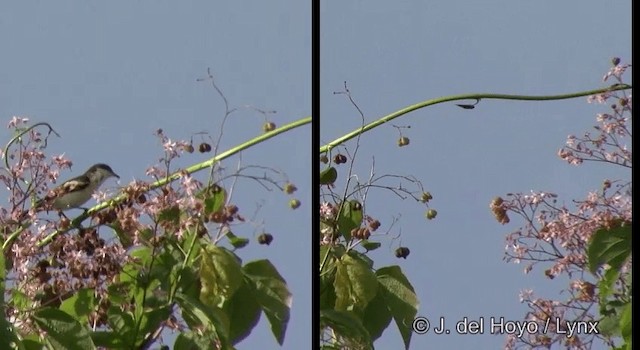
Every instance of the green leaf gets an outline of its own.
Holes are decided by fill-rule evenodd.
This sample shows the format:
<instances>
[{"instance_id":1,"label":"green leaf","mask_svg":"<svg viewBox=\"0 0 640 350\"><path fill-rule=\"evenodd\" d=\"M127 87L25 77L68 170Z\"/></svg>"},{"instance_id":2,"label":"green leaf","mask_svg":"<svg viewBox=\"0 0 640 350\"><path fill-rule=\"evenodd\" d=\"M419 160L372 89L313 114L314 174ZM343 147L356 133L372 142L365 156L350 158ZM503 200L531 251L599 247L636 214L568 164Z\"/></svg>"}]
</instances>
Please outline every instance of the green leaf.
<instances>
[{"instance_id":1,"label":"green leaf","mask_svg":"<svg viewBox=\"0 0 640 350\"><path fill-rule=\"evenodd\" d=\"M228 231L226 235L227 238L232 246L237 249L242 248L247 245L250 241L249 239L242 237L238 237L230 231Z\"/></svg>"},{"instance_id":2,"label":"green leaf","mask_svg":"<svg viewBox=\"0 0 640 350\"><path fill-rule=\"evenodd\" d=\"M342 234L348 242L351 240L351 230L360 227L363 219L362 205L356 200L350 200L345 203L342 207L342 209L338 215L338 232Z\"/></svg>"},{"instance_id":3,"label":"green leaf","mask_svg":"<svg viewBox=\"0 0 640 350\"><path fill-rule=\"evenodd\" d=\"M70 315L60 310L52 308L42 308L33 315L32 319L39 328L47 333L46 342L52 347L56 349L95 349L96 347L91 339L89 330L82 326Z\"/></svg>"},{"instance_id":4,"label":"green leaf","mask_svg":"<svg viewBox=\"0 0 640 350\"><path fill-rule=\"evenodd\" d=\"M244 282L225 306L225 312L229 315L230 323L230 327L229 338L232 344L236 344L244 339L248 336L259 321L261 314L261 309L255 297L255 288L249 279L245 277Z\"/></svg>"},{"instance_id":5,"label":"green leaf","mask_svg":"<svg viewBox=\"0 0 640 350\"><path fill-rule=\"evenodd\" d=\"M370 336L358 317L357 317L351 312L335 310L320 310L320 328L330 327L334 332L342 337L349 339L354 343L360 345L359 349L369 349L373 350L373 343Z\"/></svg>"},{"instance_id":6,"label":"green leaf","mask_svg":"<svg viewBox=\"0 0 640 350\"><path fill-rule=\"evenodd\" d=\"M283 344L287 327L290 317L290 312L292 300L292 296L287 287L286 282L269 260L258 260L246 264L243 268L245 275L254 283L255 289L253 293L256 300L262 309L270 323L272 332L279 344Z\"/></svg>"},{"instance_id":7,"label":"green leaf","mask_svg":"<svg viewBox=\"0 0 640 350\"><path fill-rule=\"evenodd\" d=\"M321 265L324 260L324 264L320 276L320 309L334 309L336 297L334 289L334 284L336 272L336 264L335 251L332 246L324 245L320 247L320 257Z\"/></svg>"},{"instance_id":8,"label":"green leaf","mask_svg":"<svg viewBox=\"0 0 640 350\"><path fill-rule=\"evenodd\" d=\"M25 350L41 350L45 349L45 344L36 339L23 339L22 342L22 346L18 349ZM16 344L20 344L19 342Z\"/></svg>"},{"instance_id":9,"label":"green leaf","mask_svg":"<svg viewBox=\"0 0 640 350\"><path fill-rule=\"evenodd\" d=\"M381 245L381 243L379 242L373 242L366 240L364 240L360 243L362 247L368 251L372 251L378 249Z\"/></svg>"},{"instance_id":10,"label":"green leaf","mask_svg":"<svg viewBox=\"0 0 640 350\"><path fill-rule=\"evenodd\" d=\"M604 336L611 337L620 336L620 316L614 313L612 313L606 316L605 316L600 320L598 322L598 326L597 326L599 333Z\"/></svg>"},{"instance_id":11,"label":"green leaf","mask_svg":"<svg viewBox=\"0 0 640 350\"><path fill-rule=\"evenodd\" d=\"M393 317L389 310L387 303L388 296L386 299L385 297L386 291L383 287L379 287L378 292L375 297L367 306L364 313L363 322L364 327L365 327L370 335L372 340L378 339L389 325Z\"/></svg>"},{"instance_id":12,"label":"green leaf","mask_svg":"<svg viewBox=\"0 0 640 350\"><path fill-rule=\"evenodd\" d=\"M196 275L198 274L196 268L188 267L181 271L181 277L179 283L178 290L185 294L195 298L199 298L201 285L199 277Z\"/></svg>"},{"instance_id":13,"label":"green leaf","mask_svg":"<svg viewBox=\"0 0 640 350\"><path fill-rule=\"evenodd\" d=\"M168 208L162 210L158 213L157 217L157 221L161 223L165 222L170 224L177 225L179 224L180 220L180 216L181 212L180 208L176 205L175 205Z\"/></svg>"},{"instance_id":14,"label":"green leaf","mask_svg":"<svg viewBox=\"0 0 640 350\"><path fill-rule=\"evenodd\" d=\"M129 253L133 260L132 262L128 263L124 266L119 278L120 282L124 283L129 282L134 282L137 280L139 272L142 266L148 266L152 256L152 252L150 248L146 247L139 247L134 249Z\"/></svg>"},{"instance_id":15,"label":"green leaf","mask_svg":"<svg viewBox=\"0 0 640 350\"><path fill-rule=\"evenodd\" d=\"M168 306L162 306L164 307L157 308L150 310L145 310L142 316L138 333L138 339L136 339L136 344L140 345L144 339L146 334L153 333L159 329L162 323L168 319L171 313L171 308Z\"/></svg>"},{"instance_id":16,"label":"green leaf","mask_svg":"<svg viewBox=\"0 0 640 350\"><path fill-rule=\"evenodd\" d=\"M592 237L587 250L588 263L590 271L595 274L598 268L603 264L607 264L616 270L620 269L627 259L631 254L631 224L625 224L627 225L614 227L609 230L602 228L596 231Z\"/></svg>"},{"instance_id":17,"label":"green leaf","mask_svg":"<svg viewBox=\"0 0 640 350\"><path fill-rule=\"evenodd\" d=\"M93 289L86 288L79 290L73 295L61 303L59 309L70 315L82 323L88 322L88 316L96 309L96 302Z\"/></svg>"},{"instance_id":18,"label":"green leaf","mask_svg":"<svg viewBox=\"0 0 640 350\"><path fill-rule=\"evenodd\" d=\"M615 284L619 276L619 270L611 268L606 270L602 278L598 283L599 296L600 302L600 313L604 315L606 314L607 298L612 294L614 290Z\"/></svg>"},{"instance_id":19,"label":"green leaf","mask_svg":"<svg viewBox=\"0 0 640 350\"><path fill-rule=\"evenodd\" d=\"M620 318L620 328L621 334L626 344L631 348L632 336L632 305L630 301L623 309Z\"/></svg>"},{"instance_id":20,"label":"green leaf","mask_svg":"<svg viewBox=\"0 0 640 350\"><path fill-rule=\"evenodd\" d=\"M354 258L355 259L359 260L365 264L369 269L373 269L374 263L374 261L366 255L358 251L354 250L350 250L347 254Z\"/></svg>"},{"instance_id":21,"label":"green leaf","mask_svg":"<svg viewBox=\"0 0 640 350\"><path fill-rule=\"evenodd\" d=\"M320 185L330 185L334 183L336 181L337 177L337 171L335 167L330 166L322 171L321 170L320 176L320 180L319 178Z\"/></svg>"},{"instance_id":22,"label":"green leaf","mask_svg":"<svg viewBox=\"0 0 640 350\"><path fill-rule=\"evenodd\" d=\"M213 337L209 339L214 339L222 344L226 344L229 337L230 322L227 314L220 308L208 306L197 299L181 293L176 293L176 300L181 309L182 316L190 329L203 328L203 333Z\"/></svg>"},{"instance_id":23,"label":"green leaf","mask_svg":"<svg viewBox=\"0 0 640 350\"><path fill-rule=\"evenodd\" d=\"M14 329L12 324L4 317L4 307L0 307L0 311L2 311L2 317L0 317L0 349L10 349L15 348L10 344L15 344L18 349L24 348L23 343L21 343Z\"/></svg>"},{"instance_id":24,"label":"green leaf","mask_svg":"<svg viewBox=\"0 0 640 350\"><path fill-rule=\"evenodd\" d=\"M331 309L335 309L336 296L334 287L335 275L336 275L334 270L333 272L324 274L320 276L320 310Z\"/></svg>"},{"instance_id":25,"label":"green leaf","mask_svg":"<svg viewBox=\"0 0 640 350\"><path fill-rule=\"evenodd\" d=\"M366 263L347 254L337 262L337 270L334 284L336 296L335 308L340 311L355 311L362 312L370 301L374 298L377 292L378 284L376 277Z\"/></svg>"},{"instance_id":26,"label":"green leaf","mask_svg":"<svg viewBox=\"0 0 640 350\"><path fill-rule=\"evenodd\" d=\"M92 340L96 346L100 347L104 347L110 349L126 349L126 347L120 336L116 332L106 331L97 331L90 334Z\"/></svg>"},{"instance_id":27,"label":"green leaf","mask_svg":"<svg viewBox=\"0 0 640 350\"><path fill-rule=\"evenodd\" d=\"M200 300L205 304L212 306L223 307L225 302L230 299L240 286L242 282L242 269L240 263L234 254L230 252L226 249L210 244L201 249L201 260L200 271L201 289Z\"/></svg>"},{"instance_id":28,"label":"green leaf","mask_svg":"<svg viewBox=\"0 0 640 350\"><path fill-rule=\"evenodd\" d=\"M107 313L108 322L111 327L115 332L122 342L132 346L134 342L133 335L134 330L136 325L132 314L128 312L122 310L118 307L114 306L110 306Z\"/></svg>"},{"instance_id":29,"label":"green leaf","mask_svg":"<svg viewBox=\"0 0 640 350\"><path fill-rule=\"evenodd\" d=\"M144 313L148 311L144 308L154 305L149 305L153 290L156 290L160 284L160 281L156 280L152 280L146 285L146 289L142 287L145 286L141 283L135 288L135 292L133 294L134 304L133 310L134 318L136 321L140 319Z\"/></svg>"},{"instance_id":30,"label":"green leaf","mask_svg":"<svg viewBox=\"0 0 640 350\"><path fill-rule=\"evenodd\" d=\"M214 338L207 334L199 335L194 332L181 332L176 339L173 349L196 350L205 350L214 349L216 346Z\"/></svg>"},{"instance_id":31,"label":"green leaf","mask_svg":"<svg viewBox=\"0 0 640 350\"><path fill-rule=\"evenodd\" d=\"M399 266L389 266L377 270L376 274L380 283L380 287L385 291L383 295L387 306L394 319L403 339L406 349L409 348L412 333L411 326L416 315L419 304L418 299L413 287L401 270Z\"/></svg>"},{"instance_id":32,"label":"green leaf","mask_svg":"<svg viewBox=\"0 0 640 350\"><path fill-rule=\"evenodd\" d=\"M25 311L31 309L32 302L31 298L17 289L13 288L15 289L10 290L11 296L10 300L12 301L12 305L18 310L21 311Z\"/></svg>"}]
</instances>

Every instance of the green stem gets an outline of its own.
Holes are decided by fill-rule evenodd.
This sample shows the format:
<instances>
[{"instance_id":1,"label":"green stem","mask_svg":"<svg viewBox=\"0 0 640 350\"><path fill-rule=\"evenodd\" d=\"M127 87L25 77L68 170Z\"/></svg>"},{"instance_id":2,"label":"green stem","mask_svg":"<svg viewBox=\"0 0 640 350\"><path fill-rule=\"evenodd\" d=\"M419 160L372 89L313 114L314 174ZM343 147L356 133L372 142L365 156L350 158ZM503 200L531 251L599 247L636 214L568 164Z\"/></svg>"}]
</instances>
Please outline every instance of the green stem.
<instances>
[{"instance_id":1,"label":"green stem","mask_svg":"<svg viewBox=\"0 0 640 350\"><path fill-rule=\"evenodd\" d=\"M539 96L517 95L502 94L482 93L455 95L442 97L421 102L404 108L363 126L321 147L320 146L320 154L329 152L331 149L367 131L379 126L403 115L425 107L451 101L466 100L496 99L503 100L538 101L545 101L569 99L614 91L631 89L631 85L623 84L616 84L609 87L593 90L574 93L558 95L547 95Z\"/></svg>"},{"instance_id":2,"label":"green stem","mask_svg":"<svg viewBox=\"0 0 640 350\"><path fill-rule=\"evenodd\" d=\"M179 284L181 280L182 275L191 258L192 253L195 246L196 241L198 237L198 226L200 223L199 221L192 233L193 237L190 243L188 250L185 255L182 265L174 283L171 288L171 291L169 297L169 304L173 304L175 295L176 295Z\"/></svg>"}]
</instances>

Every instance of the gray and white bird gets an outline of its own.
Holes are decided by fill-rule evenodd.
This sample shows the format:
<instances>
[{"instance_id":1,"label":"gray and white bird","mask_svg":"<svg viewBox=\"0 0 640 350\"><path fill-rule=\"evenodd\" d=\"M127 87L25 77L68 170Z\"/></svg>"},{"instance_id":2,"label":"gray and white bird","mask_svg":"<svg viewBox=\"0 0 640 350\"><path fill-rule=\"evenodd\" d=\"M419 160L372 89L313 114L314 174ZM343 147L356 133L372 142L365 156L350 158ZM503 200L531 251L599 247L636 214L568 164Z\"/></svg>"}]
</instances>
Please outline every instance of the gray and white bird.
<instances>
[{"instance_id":1,"label":"gray and white bird","mask_svg":"<svg viewBox=\"0 0 640 350\"><path fill-rule=\"evenodd\" d=\"M32 209L36 212L53 209L60 211L80 207L90 199L95 191L110 177L120 178L107 164L99 163L90 167L84 174L66 181L53 189L42 199L37 201Z\"/></svg>"}]
</instances>

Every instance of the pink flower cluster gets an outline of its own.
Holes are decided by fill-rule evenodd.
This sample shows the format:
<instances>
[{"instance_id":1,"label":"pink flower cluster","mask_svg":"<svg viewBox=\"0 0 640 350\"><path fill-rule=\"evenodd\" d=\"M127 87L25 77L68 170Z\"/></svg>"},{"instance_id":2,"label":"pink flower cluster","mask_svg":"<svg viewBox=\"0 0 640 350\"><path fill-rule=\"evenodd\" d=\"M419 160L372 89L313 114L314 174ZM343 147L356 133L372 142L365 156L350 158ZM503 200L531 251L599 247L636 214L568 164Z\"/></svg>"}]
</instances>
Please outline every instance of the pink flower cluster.
<instances>
[{"instance_id":1,"label":"pink flower cluster","mask_svg":"<svg viewBox=\"0 0 640 350\"><path fill-rule=\"evenodd\" d=\"M613 180L603 180L600 190L588 192L583 200L573 200L571 206L558 202L557 195L547 192L539 192L507 194L506 198L496 197L491 204L491 210L501 224L509 223L507 212L522 217L524 225L506 236L505 260L516 263L526 262L525 273L530 273L536 265L545 265L544 275L551 280L563 274L572 279L565 291L569 296L566 301L534 298L533 290L523 290L520 295L520 301L528 304L531 311L525 316L525 320L538 323L541 328L550 317L554 327L577 321L588 322L600 318L596 315L598 302L597 280L602 271L593 276L588 272L586 256L591 237L597 230L619 224L627 225L632 222L631 180ZM632 97L623 90L589 96L588 102L604 103L613 100L610 112L597 114L594 134L587 132L581 137L569 136L565 146L558 151L558 156L570 164L579 165L585 162L598 162L632 169L631 137ZM554 344L573 349L590 349L596 342L611 347L615 347L611 339L601 334L584 334L568 338L565 329L553 329L544 334L535 334L522 337L508 336L504 349L529 348L552 348ZM619 59L614 59L614 65L603 79L615 79L622 84L622 75L631 65L620 64ZM621 285L630 270L630 261L622 268L618 281Z\"/></svg>"}]
</instances>

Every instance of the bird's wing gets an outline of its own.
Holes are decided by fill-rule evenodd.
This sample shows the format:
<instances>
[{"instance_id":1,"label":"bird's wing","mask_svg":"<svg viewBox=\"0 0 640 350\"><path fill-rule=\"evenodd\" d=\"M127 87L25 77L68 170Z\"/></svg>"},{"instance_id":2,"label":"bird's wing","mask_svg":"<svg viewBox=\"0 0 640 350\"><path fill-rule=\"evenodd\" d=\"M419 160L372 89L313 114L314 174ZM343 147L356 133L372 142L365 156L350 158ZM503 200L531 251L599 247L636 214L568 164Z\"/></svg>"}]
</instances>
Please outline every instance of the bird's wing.
<instances>
[{"instance_id":1,"label":"bird's wing","mask_svg":"<svg viewBox=\"0 0 640 350\"><path fill-rule=\"evenodd\" d=\"M42 199L36 202L36 207L41 207L48 203L50 204L54 200L71 192L78 191L87 188L90 184L90 180L86 175L82 175L64 182L59 186L49 191L47 195Z\"/></svg>"}]
</instances>

